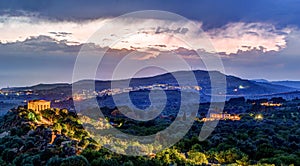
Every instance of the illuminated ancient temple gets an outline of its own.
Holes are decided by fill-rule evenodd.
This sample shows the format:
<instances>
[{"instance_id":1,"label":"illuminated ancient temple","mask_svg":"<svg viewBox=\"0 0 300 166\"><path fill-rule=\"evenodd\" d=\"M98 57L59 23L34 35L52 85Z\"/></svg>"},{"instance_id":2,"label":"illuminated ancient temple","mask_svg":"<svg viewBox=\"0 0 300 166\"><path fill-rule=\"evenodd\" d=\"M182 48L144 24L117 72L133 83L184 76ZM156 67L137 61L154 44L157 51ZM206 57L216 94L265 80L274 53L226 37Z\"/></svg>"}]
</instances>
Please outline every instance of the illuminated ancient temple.
<instances>
[{"instance_id":1,"label":"illuminated ancient temple","mask_svg":"<svg viewBox=\"0 0 300 166\"><path fill-rule=\"evenodd\" d=\"M28 101L27 108L35 111L39 111L51 108L50 106L51 102L50 101L42 100L30 100L32 101Z\"/></svg>"}]
</instances>

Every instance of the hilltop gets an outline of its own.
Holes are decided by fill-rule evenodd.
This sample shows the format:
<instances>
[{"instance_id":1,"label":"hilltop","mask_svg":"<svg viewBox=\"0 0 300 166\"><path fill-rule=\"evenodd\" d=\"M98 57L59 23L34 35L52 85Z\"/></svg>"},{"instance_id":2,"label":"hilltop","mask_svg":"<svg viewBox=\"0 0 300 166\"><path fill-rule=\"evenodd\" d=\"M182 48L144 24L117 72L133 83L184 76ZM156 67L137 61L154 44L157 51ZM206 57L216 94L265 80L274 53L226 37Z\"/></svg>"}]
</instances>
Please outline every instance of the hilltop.
<instances>
[{"instance_id":1,"label":"hilltop","mask_svg":"<svg viewBox=\"0 0 300 166\"><path fill-rule=\"evenodd\" d=\"M52 165L60 162L66 164L74 160L84 165L88 164L87 160L81 156L77 156L75 155L80 154L83 149L90 146L96 148L97 144L91 139L88 133L84 129L78 119L76 114L63 109L49 109L38 112L32 110L28 110L20 106L19 108L10 110L6 115L1 118L0 125L1 132L0 139L1 156L0 164L9 165L9 164L18 165L24 165L28 164L33 165Z\"/></svg>"},{"instance_id":2,"label":"hilltop","mask_svg":"<svg viewBox=\"0 0 300 166\"><path fill-rule=\"evenodd\" d=\"M130 87L149 86L156 84L179 85L176 79L184 80L181 82L181 86L196 85L200 86L202 88L202 92L206 95L209 95L211 90L211 78L226 78L226 88L227 92L226 95L231 96L242 96L247 97L268 95L282 93L293 92L299 90L298 87L299 82L288 82L289 84L285 82L279 82L257 81L250 80L244 79L234 76L229 75L225 75L217 71L212 71L196 70L192 71L196 79L197 83L191 83L189 76L188 71L179 71L171 73L167 73L155 76L149 77L137 78L133 78L129 80L114 80L110 81L106 80L82 80L75 82L72 84L63 83L51 84L40 84L32 86L26 87L18 87L4 88L0 91L11 91L15 92L22 91L32 91L41 96L48 98L54 98L55 95L61 97L72 96L72 86L85 88L88 85L95 83L95 90L100 91L111 88L111 82L117 87L122 87L127 86L128 81Z\"/></svg>"},{"instance_id":3,"label":"hilltop","mask_svg":"<svg viewBox=\"0 0 300 166\"><path fill-rule=\"evenodd\" d=\"M21 107L11 110L0 119L0 165L15 165L19 166L28 165L40 166L41 165L82 166L89 165L93 166L100 165L159 165L163 166L174 165L203 165L224 164L247 165L266 165L270 164L283 165L299 165L300 153L299 149L300 145L299 115L300 105L300 100L298 99L287 101L281 98L253 100L246 100L243 98L236 98L226 102L225 111L235 114L239 114L240 120L220 120L219 125L215 128L213 133L204 141L198 141L199 132L203 125L201 118L205 117L209 108L209 104L201 104L199 110L199 115L195 120L194 124L184 138L171 147L159 152L152 153L147 156L138 157L121 155L112 152L95 142L89 132L82 127L85 125L91 125L97 128L101 128L103 142L109 143L111 134L106 132L108 127L112 127L108 124L119 124L115 127L125 133L136 135L146 135L153 134L169 126L176 117L168 117L161 116L148 122L135 121L135 120L121 116L117 109L106 109L102 110L106 115L105 119L99 120L86 117L83 119L76 114L65 109L49 109L38 112ZM124 150L134 150L134 145L128 145L123 142L119 142L121 146L128 148ZM280 103L280 106L273 106L272 103ZM148 148L153 150L156 147L150 146ZM184 117L182 117L182 124L184 124ZM94 111L92 108L88 111Z\"/></svg>"}]
</instances>

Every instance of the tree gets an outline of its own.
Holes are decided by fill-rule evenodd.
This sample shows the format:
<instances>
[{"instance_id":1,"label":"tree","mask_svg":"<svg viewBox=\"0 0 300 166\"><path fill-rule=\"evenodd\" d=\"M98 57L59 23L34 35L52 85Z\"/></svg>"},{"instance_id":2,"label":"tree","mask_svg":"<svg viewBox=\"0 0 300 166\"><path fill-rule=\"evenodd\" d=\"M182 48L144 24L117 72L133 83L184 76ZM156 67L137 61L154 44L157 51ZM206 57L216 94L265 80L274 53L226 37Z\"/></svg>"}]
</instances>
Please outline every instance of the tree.
<instances>
[{"instance_id":1,"label":"tree","mask_svg":"<svg viewBox=\"0 0 300 166\"><path fill-rule=\"evenodd\" d=\"M125 166L134 166L133 162L129 160L129 161L126 162L122 165Z\"/></svg>"},{"instance_id":2,"label":"tree","mask_svg":"<svg viewBox=\"0 0 300 166\"><path fill-rule=\"evenodd\" d=\"M199 144L194 144L191 149L192 150L198 152L202 151L203 149L201 145Z\"/></svg>"},{"instance_id":3,"label":"tree","mask_svg":"<svg viewBox=\"0 0 300 166\"><path fill-rule=\"evenodd\" d=\"M245 154L239 150L235 148L232 148L225 151L222 151L218 153L215 154L215 158L219 163L224 164L236 163L237 160L246 161L244 160L248 159L246 154Z\"/></svg>"},{"instance_id":4,"label":"tree","mask_svg":"<svg viewBox=\"0 0 300 166\"><path fill-rule=\"evenodd\" d=\"M16 152L16 151L9 149L5 149L2 153L2 159L7 162L12 162L14 159L17 153Z\"/></svg>"},{"instance_id":5,"label":"tree","mask_svg":"<svg viewBox=\"0 0 300 166\"><path fill-rule=\"evenodd\" d=\"M286 101L286 100L281 97L274 97L271 99L269 100L272 101L275 103L282 103Z\"/></svg>"},{"instance_id":6,"label":"tree","mask_svg":"<svg viewBox=\"0 0 300 166\"><path fill-rule=\"evenodd\" d=\"M56 156L55 156L51 158L50 158L46 164L46 166L60 166L63 160L63 159Z\"/></svg>"},{"instance_id":7,"label":"tree","mask_svg":"<svg viewBox=\"0 0 300 166\"><path fill-rule=\"evenodd\" d=\"M272 145L266 143L262 143L264 144L259 145L257 149L256 158L258 159L265 158L269 158L273 156L274 154L275 149L272 146Z\"/></svg>"},{"instance_id":8,"label":"tree","mask_svg":"<svg viewBox=\"0 0 300 166\"><path fill-rule=\"evenodd\" d=\"M101 166L99 165L103 166L105 162L105 161L106 160L101 157L98 158L93 160L92 159L91 166Z\"/></svg>"},{"instance_id":9,"label":"tree","mask_svg":"<svg viewBox=\"0 0 300 166\"><path fill-rule=\"evenodd\" d=\"M184 164L186 160L185 155L180 153L177 149L173 148L168 148L170 149L166 149L156 155L156 158L162 161L163 161L163 163L169 164L173 164L184 165Z\"/></svg>"},{"instance_id":10,"label":"tree","mask_svg":"<svg viewBox=\"0 0 300 166\"><path fill-rule=\"evenodd\" d=\"M228 102L228 103L232 104L236 104L245 103L245 101L246 101L244 97L240 97L236 98L230 98Z\"/></svg>"},{"instance_id":11,"label":"tree","mask_svg":"<svg viewBox=\"0 0 300 166\"><path fill-rule=\"evenodd\" d=\"M72 156L67 158L62 161L61 166L88 166L89 164L89 163L86 158L80 155L76 156Z\"/></svg>"},{"instance_id":12,"label":"tree","mask_svg":"<svg viewBox=\"0 0 300 166\"><path fill-rule=\"evenodd\" d=\"M86 149L80 154L83 156L89 161L92 161L98 159L102 156L104 155L104 154L98 151L97 151L90 149ZM85 140L87 141L86 138Z\"/></svg>"},{"instance_id":13,"label":"tree","mask_svg":"<svg viewBox=\"0 0 300 166\"><path fill-rule=\"evenodd\" d=\"M108 159L106 160L101 157L97 159L92 161L91 164L93 166L100 166L98 165L105 166L117 166L121 165L116 161L118 160L112 159Z\"/></svg>"},{"instance_id":14,"label":"tree","mask_svg":"<svg viewBox=\"0 0 300 166\"><path fill-rule=\"evenodd\" d=\"M35 165L40 165L41 161L40 159L40 155L39 154L35 154L37 155L29 156L23 159L21 165L32 165L37 166Z\"/></svg>"},{"instance_id":15,"label":"tree","mask_svg":"<svg viewBox=\"0 0 300 166\"><path fill-rule=\"evenodd\" d=\"M34 113L33 112L29 112L27 115L28 120L32 121L37 122L37 119Z\"/></svg>"},{"instance_id":16,"label":"tree","mask_svg":"<svg viewBox=\"0 0 300 166\"><path fill-rule=\"evenodd\" d=\"M191 164L195 165L208 164L208 161L205 154L200 152L191 151L189 152L188 153L188 160Z\"/></svg>"}]
</instances>

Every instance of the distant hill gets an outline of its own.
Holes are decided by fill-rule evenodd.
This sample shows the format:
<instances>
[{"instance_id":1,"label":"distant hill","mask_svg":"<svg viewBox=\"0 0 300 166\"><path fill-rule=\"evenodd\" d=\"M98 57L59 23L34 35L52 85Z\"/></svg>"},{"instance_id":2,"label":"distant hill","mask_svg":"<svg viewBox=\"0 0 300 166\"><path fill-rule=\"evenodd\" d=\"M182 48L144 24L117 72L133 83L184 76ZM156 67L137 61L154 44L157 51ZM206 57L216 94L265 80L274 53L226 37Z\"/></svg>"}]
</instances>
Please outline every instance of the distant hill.
<instances>
[{"instance_id":1,"label":"distant hill","mask_svg":"<svg viewBox=\"0 0 300 166\"><path fill-rule=\"evenodd\" d=\"M216 78L220 78L225 77L227 85L227 95L240 96L265 95L275 94L280 93L292 92L297 90L297 88L293 88L282 85L278 85L267 82L257 82L249 80L243 79L233 76L225 75L219 72L215 71L208 72L208 71L197 70L193 71L195 76L197 80L197 84L202 87L202 93L209 95L211 90L211 86L210 75ZM168 73L151 77L139 78L134 78L130 80L130 86L144 86L156 84L165 84L178 85L178 83L173 75L182 80L182 85L191 85L189 76L186 71L180 71L172 73ZM98 81L97 79L96 84L96 90L102 90L110 87L110 81ZM76 82L76 86L85 86L93 82L93 80L84 80ZM114 84L121 87L125 87L128 80L119 80L114 82Z\"/></svg>"},{"instance_id":2,"label":"distant hill","mask_svg":"<svg viewBox=\"0 0 300 166\"><path fill-rule=\"evenodd\" d=\"M211 71L195 70L193 72L196 78L198 85L202 87L201 93L205 95L209 95L211 90L211 83L210 76L213 76L215 78L219 78L226 77L227 96L252 96L269 95L281 93L286 93L296 91L300 86L300 82L290 82L284 81L280 82L276 82L256 81L243 79L233 76L223 74L217 71ZM178 85L178 83L174 76L176 76L177 79L182 80L181 85L184 86L193 85L190 81L190 77L188 71L177 71L179 72L168 73L155 76L151 77L139 78L134 78L130 80L117 80L113 81L114 85L118 87L127 87L127 83L129 82L129 85L133 87L160 84ZM36 91L40 94L46 97L49 96L54 96L50 98L54 98L56 96L71 96L72 92L72 85L65 83L60 83L56 84L39 84L34 86L28 87L5 88L1 90L13 90L17 91L24 90L31 90ZM82 80L74 83L73 84L78 87L84 87L87 85L95 83L95 87L98 92L104 89L110 88L112 82L110 81L92 80Z\"/></svg>"},{"instance_id":3,"label":"distant hill","mask_svg":"<svg viewBox=\"0 0 300 166\"><path fill-rule=\"evenodd\" d=\"M265 98L270 99L276 97L281 97L287 100L291 100L296 98L300 98L300 91L292 91L294 92L290 92L280 93L274 94L264 95L252 96L251 99L258 99Z\"/></svg>"},{"instance_id":4,"label":"distant hill","mask_svg":"<svg viewBox=\"0 0 300 166\"><path fill-rule=\"evenodd\" d=\"M274 84L284 86L293 88L300 89L300 81L273 81L270 83Z\"/></svg>"},{"instance_id":5,"label":"distant hill","mask_svg":"<svg viewBox=\"0 0 300 166\"><path fill-rule=\"evenodd\" d=\"M8 90L23 91L31 90L33 91L44 90L48 90L56 88L59 88L71 86L71 84L65 83L55 83L51 84L38 84L33 86L21 87L16 87L4 88L0 90L6 91Z\"/></svg>"},{"instance_id":6,"label":"distant hill","mask_svg":"<svg viewBox=\"0 0 300 166\"><path fill-rule=\"evenodd\" d=\"M269 83L269 81L265 79L252 79L254 80L250 80L253 81L263 83Z\"/></svg>"}]
</instances>

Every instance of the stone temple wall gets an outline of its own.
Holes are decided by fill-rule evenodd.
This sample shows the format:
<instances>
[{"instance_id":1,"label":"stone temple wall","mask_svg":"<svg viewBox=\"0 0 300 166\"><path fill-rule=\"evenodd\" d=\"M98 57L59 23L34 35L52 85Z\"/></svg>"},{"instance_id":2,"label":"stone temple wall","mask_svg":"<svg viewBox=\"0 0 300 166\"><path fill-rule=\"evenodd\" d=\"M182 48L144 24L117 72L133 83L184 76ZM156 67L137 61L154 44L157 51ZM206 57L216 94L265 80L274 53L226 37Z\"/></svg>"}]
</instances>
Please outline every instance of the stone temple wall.
<instances>
[{"instance_id":1,"label":"stone temple wall","mask_svg":"<svg viewBox=\"0 0 300 166\"><path fill-rule=\"evenodd\" d=\"M35 111L39 111L51 108L50 106L51 102L50 101L42 100L31 100L33 101L29 101L27 105L28 109L34 110Z\"/></svg>"}]
</instances>

